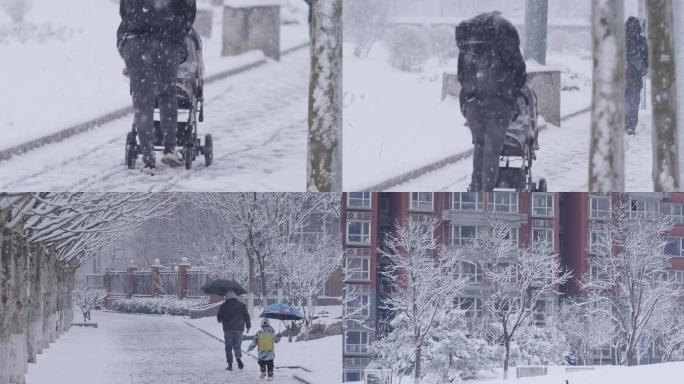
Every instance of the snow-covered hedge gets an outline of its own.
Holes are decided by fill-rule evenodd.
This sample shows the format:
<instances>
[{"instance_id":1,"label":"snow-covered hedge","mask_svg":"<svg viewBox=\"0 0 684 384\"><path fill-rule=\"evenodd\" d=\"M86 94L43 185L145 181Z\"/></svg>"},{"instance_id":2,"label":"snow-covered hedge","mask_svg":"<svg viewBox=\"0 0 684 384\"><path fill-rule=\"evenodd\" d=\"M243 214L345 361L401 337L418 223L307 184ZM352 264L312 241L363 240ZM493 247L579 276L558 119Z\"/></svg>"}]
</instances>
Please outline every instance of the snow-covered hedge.
<instances>
[{"instance_id":1,"label":"snow-covered hedge","mask_svg":"<svg viewBox=\"0 0 684 384\"><path fill-rule=\"evenodd\" d=\"M437 26L429 29L429 36L433 55L437 56L441 63L445 63L448 59L457 57L458 53L458 49L455 38L455 28L448 26Z\"/></svg>"},{"instance_id":2,"label":"snow-covered hedge","mask_svg":"<svg viewBox=\"0 0 684 384\"><path fill-rule=\"evenodd\" d=\"M399 25L388 30L385 36L385 42L390 52L390 61L393 66L403 71L419 71L428 59L430 55L431 50L429 37L426 31L419 27L408 25Z\"/></svg>"},{"instance_id":3,"label":"snow-covered hedge","mask_svg":"<svg viewBox=\"0 0 684 384\"><path fill-rule=\"evenodd\" d=\"M11 19L15 23L22 23L26 15L31 9L33 5L32 0L0 0L0 6Z\"/></svg>"},{"instance_id":4,"label":"snow-covered hedge","mask_svg":"<svg viewBox=\"0 0 684 384\"><path fill-rule=\"evenodd\" d=\"M160 297L156 298L141 298L119 299L114 302L114 310L119 312L130 313L155 314L164 314L176 316L185 316L189 314L189 310L200 307L209 303L209 298L193 299L186 299L180 300L174 297Z\"/></svg>"}]
</instances>

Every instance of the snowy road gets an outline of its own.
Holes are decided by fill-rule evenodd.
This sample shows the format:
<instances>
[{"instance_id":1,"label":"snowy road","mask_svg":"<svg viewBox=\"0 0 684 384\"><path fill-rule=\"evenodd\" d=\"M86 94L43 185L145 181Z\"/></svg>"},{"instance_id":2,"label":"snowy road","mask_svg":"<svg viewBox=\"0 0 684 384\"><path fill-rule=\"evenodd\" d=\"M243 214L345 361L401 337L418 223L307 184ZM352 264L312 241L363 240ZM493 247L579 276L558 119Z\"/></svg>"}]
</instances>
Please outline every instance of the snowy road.
<instances>
[{"instance_id":1,"label":"snowy road","mask_svg":"<svg viewBox=\"0 0 684 384\"><path fill-rule=\"evenodd\" d=\"M590 131L590 113L584 113L563 122L562 127L551 127L539 133L541 149L532 170L535 181L542 177L548 181L549 190L561 192L586 191L588 187L588 168ZM625 137L626 179L626 190L645 191L645 186L653 185L650 176L651 172L652 152L651 142L650 115L644 112L640 117L640 122L636 136ZM469 185L472 169L472 157L468 157L463 160L391 188L390 191L412 191L419 190L442 191L466 191Z\"/></svg>"},{"instance_id":2,"label":"snowy road","mask_svg":"<svg viewBox=\"0 0 684 384\"><path fill-rule=\"evenodd\" d=\"M305 190L306 170L306 131L309 70L309 53L306 48L283 57L280 63L273 62L240 75L225 79L207 86L205 93L205 122L199 125L199 136L211 133L214 139L214 165L205 168L202 158L198 158L191 170L169 168L159 162L159 171L155 177L144 176L137 170L127 170L123 164L125 134L130 130L132 115L77 136L0 162L0 190L11 191L43 190L116 191L299 191ZM137 167L143 166L139 159Z\"/></svg>"},{"instance_id":3,"label":"snowy road","mask_svg":"<svg viewBox=\"0 0 684 384\"><path fill-rule=\"evenodd\" d=\"M78 383L137 384L163 383L167 384L192 383L215 384L228 382L238 384L260 383L258 365L252 357L245 357L245 370L229 372L225 370L223 346L215 340L184 324L182 319L165 317L94 312L92 321L99 322L99 329L73 327L38 357L38 364L30 364L26 384ZM294 384L290 371L275 369L276 383Z\"/></svg>"}]
</instances>

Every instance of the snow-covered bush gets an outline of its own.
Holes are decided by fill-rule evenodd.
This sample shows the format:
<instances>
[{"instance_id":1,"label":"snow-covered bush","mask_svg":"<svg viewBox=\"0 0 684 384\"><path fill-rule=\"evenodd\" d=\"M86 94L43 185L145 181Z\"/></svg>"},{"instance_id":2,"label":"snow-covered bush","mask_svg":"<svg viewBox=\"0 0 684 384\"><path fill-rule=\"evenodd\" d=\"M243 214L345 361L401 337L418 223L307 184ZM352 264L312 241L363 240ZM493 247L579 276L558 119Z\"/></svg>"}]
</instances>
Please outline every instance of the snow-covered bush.
<instances>
[{"instance_id":1,"label":"snow-covered bush","mask_svg":"<svg viewBox=\"0 0 684 384\"><path fill-rule=\"evenodd\" d=\"M23 23L25 15L29 12L33 4L32 0L0 0L0 6L7 14L11 18L14 23Z\"/></svg>"},{"instance_id":2,"label":"snow-covered bush","mask_svg":"<svg viewBox=\"0 0 684 384\"><path fill-rule=\"evenodd\" d=\"M114 310L119 312L130 313L155 314L164 314L176 316L185 316L189 314L189 310L195 308L208 304L208 298L192 299L188 299L180 300L174 297L160 297L156 298L141 298L119 299L114 302Z\"/></svg>"},{"instance_id":3,"label":"snow-covered bush","mask_svg":"<svg viewBox=\"0 0 684 384\"><path fill-rule=\"evenodd\" d=\"M105 289L82 286L75 289L72 294L73 303L81 309L83 317L83 321L86 322L90 319L90 313L92 309L101 304L107 295L107 291Z\"/></svg>"},{"instance_id":4,"label":"snow-covered bush","mask_svg":"<svg viewBox=\"0 0 684 384\"><path fill-rule=\"evenodd\" d=\"M389 6L389 0L344 0L344 15L343 13L345 32L345 36L352 36L354 43L354 55L357 57L365 57L373 44L382 37L386 29Z\"/></svg>"},{"instance_id":5,"label":"snow-covered bush","mask_svg":"<svg viewBox=\"0 0 684 384\"><path fill-rule=\"evenodd\" d=\"M430 40L426 31L419 27L408 25L402 25L391 28L385 35L385 42L390 52L390 63L395 67L403 71L417 71L421 69L430 56Z\"/></svg>"},{"instance_id":6,"label":"snow-covered bush","mask_svg":"<svg viewBox=\"0 0 684 384\"><path fill-rule=\"evenodd\" d=\"M447 60L458 56L458 48L455 39L455 31L453 27L447 26L437 26L429 29L429 36L433 55L437 56L443 65Z\"/></svg>"},{"instance_id":7,"label":"snow-covered bush","mask_svg":"<svg viewBox=\"0 0 684 384\"><path fill-rule=\"evenodd\" d=\"M529 325L521 328L514 346L513 359L516 363L526 365L559 365L566 364L571 354L570 348L564 334L553 324L548 324L544 326Z\"/></svg>"}]
</instances>

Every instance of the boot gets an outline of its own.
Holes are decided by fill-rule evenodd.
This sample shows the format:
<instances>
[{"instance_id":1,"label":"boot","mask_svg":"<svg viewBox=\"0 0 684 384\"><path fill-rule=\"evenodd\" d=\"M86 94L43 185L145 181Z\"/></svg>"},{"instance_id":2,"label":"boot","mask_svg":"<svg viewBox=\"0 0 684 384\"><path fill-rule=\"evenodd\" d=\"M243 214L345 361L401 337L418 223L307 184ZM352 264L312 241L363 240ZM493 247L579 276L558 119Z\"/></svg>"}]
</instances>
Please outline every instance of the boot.
<instances>
[{"instance_id":1,"label":"boot","mask_svg":"<svg viewBox=\"0 0 684 384\"><path fill-rule=\"evenodd\" d=\"M233 370L232 365L232 361L228 361L227 363L228 365L226 369L226 370L231 371Z\"/></svg>"},{"instance_id":2,"label":"boot","mask_svg":"<svg viewBox=\"0 0 684 384\"><path fill-rule=\"evenodd\" d=\"M241 359L242 358L236 358L237 365L240 370L243 369L244 365Z\"/></svg>"}]
</instances>

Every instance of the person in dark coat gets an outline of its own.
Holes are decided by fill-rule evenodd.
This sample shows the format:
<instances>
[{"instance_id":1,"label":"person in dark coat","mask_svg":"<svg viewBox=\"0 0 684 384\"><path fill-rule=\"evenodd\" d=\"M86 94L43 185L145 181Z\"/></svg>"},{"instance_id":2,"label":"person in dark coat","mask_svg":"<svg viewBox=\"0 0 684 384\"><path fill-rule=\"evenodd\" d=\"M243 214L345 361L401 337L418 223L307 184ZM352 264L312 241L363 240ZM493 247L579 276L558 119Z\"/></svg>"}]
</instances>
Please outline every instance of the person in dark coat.
<instances>
[{"instance_id":1,"label":"person in dark coat","mask_svg":"<svg viewBox=\"0 0 684 384\"><path fill-rule=\"evenodd\" d=\"M222 323L224 333L224 337L226 361L228 365L226 369L232 372L233 352L239 369L243 369L244 365L241 359L242 354L241 350L242 336L245 330L248 334L251 327L250 316L245 305L238 300L236 294L232 291L228 291L225 302L220 307L217 317L218 322Z\"/></svg>"},{"instance_id":2,"label":"person in dark coat","mask_svg":"<svg viewBox=\"0 0 684 384\"><path fill-rule=\"evenodd\" d=\"M520 38L514 26L497 12L481 14L461 23L456 29L456 40L460 51L458 62L458 79L461 84L460 101L461 110L467 121L472 133L474 147L472 183L470 189L474 191L492 191L496 186L499 169L499 157L503 148L506 132L516 112L516 102L527 79L526 66L520 51Z\"/></svg>"},{"instance_id":3,"label":"person in dark coat","mask_svg":"<svg viewBox=\"0 0 684 384\"><path fill-rule=\"evenodd\" d=\"M638 123L638 115L641 92L643 88L643 78L648 72L649 62L648 43L642 32L641 21L635 17L629 17L626 22L626 84L626 114L625 127L628 134L634 134Z\"/></svg>"},{"instance_id":4,"label":"person in dark coat","mask_svg":"<svg viewBox=\"0 0 684 384\"><path fill-rule=\"evenodd\" d=\"M134 123L139 136L144 165L143 172L154 175L156 168L154 152L154 109L157 102L160 110L161 127L164 134L164 150L162 162L174 167L182 166L183 162L175 151L177 123L177 105L175 84L179 65L184 60L184 39L194 23L196 12L196 0L120 0L120 13L122 21L117 32L117 46L126 64L126 68L131 81L131 91L134 109Z\"/></svg>"}]
</instances>

